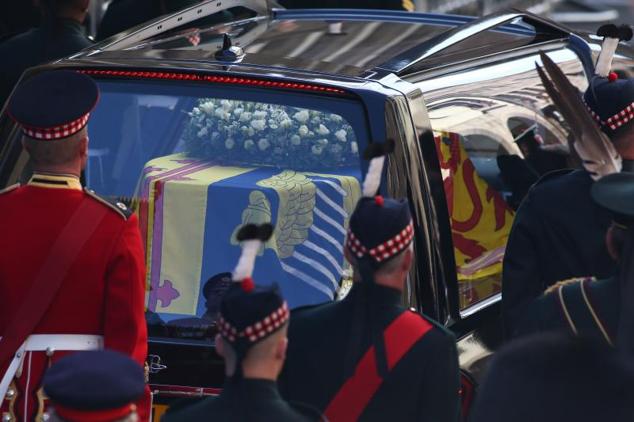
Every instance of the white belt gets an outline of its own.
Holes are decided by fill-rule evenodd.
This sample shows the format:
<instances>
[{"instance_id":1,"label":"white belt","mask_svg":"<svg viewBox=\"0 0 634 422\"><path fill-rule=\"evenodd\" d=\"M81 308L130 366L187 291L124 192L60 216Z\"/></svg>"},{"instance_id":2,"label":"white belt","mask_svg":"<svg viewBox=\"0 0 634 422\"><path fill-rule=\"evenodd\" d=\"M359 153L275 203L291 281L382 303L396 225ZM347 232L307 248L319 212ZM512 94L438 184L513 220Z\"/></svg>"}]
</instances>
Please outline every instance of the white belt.
<instances>
[{"instance_id":1,"label":"white belt","mask_svg":"<svg viewBox=\"0 0 634 422\"><path fill-rule=\"evenodd\" d=\"M23 360L26 352L45 351L52 353L56 351L81 351L98 350L103 349L103 337L96 335L80 335L58 334L37 334L29 336L16 352L6 372L3 376L0 382L0 403L4 398L7 390ZM2 337L0 337L1 344Z\"/></svg>"}]
</instances>

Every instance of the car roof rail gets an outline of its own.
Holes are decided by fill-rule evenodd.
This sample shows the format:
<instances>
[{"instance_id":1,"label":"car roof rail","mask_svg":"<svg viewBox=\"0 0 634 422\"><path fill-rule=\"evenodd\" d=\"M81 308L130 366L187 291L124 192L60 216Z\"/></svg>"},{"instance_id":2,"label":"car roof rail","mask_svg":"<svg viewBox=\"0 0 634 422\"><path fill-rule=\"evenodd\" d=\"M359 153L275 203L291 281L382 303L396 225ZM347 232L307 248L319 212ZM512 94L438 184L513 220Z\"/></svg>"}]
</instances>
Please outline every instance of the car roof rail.
<instances>
[{"instance_id":1,"label":"car roof rail","mask_svg":"<svg viewBox=\"0 0 634 422\"><path fill-rule=\"evenodd\" d=\"M106 40L100 45L98 45L98 50L102 51L126 49L150 38L186 24L222 11L237 7L243 7L251 10L256 13L256 16L271 16L271 12L273 4L270 0L208 0L169 15L161 17L132 29L119 37L115 36Z\"/></svg>"},{"instance_id":2,"label":"car roof rail","mask_svg":"<svg viewBox=\"0 0 634 422\"><path fill-rule=\"evenodd\" d=\"M376 67L380 70L392 72L400 76L410 73L427 70L424 63L448 48L463 42L483 32L508 25L519 19L526 23L534 26L536 30L552 39L568 38L572 30L541 17L525 11L511 9L492 14L446 31L391 59L387 62ZM518 33L522 31L522 27L516 26Z\"/></svg>"}]
</instances>

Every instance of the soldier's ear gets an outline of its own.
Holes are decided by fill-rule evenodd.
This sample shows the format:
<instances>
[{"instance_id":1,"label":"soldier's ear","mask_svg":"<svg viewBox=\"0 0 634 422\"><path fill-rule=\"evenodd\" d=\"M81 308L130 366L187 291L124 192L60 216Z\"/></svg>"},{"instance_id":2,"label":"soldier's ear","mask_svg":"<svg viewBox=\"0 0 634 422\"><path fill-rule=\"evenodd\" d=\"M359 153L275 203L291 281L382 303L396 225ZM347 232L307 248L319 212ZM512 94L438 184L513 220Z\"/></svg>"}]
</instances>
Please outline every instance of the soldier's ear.
<instances>
[{"instance_id":1,"label":"soldier's ear","mask_svg":"<svg viewBox=\"0 0 634 422\"><path fill-rule=\"evenodd\" d=\"M283 335L278 341L275 356L277 360L284 361L286 357L286 353L288 345L288 339L286 335Z\"/></svg>"},{"instance_id":2,"label":"soldier's ear","mask_svg":"<svg viewBox=\"0 0 634 422\"><path fill-rule=\"evenodd\" d=\"M407 248L407 249L404 253L404 254L401 266L401 270L406 273L410 271L412 264L413 266L413 261L414 255L412 246L411 246Z\"/></svg>"},{"instance_id":3,"label":"soldier's ear","mask_svg":"<svg viewBox=\"0 0 634 422\"><path fill-rule=\"evenodd\" d=\"M215 337L215 345L216 351L221 357L226 358L225 354L224 341L221 335L218 333Z\"/></svg>"}]
</instances>

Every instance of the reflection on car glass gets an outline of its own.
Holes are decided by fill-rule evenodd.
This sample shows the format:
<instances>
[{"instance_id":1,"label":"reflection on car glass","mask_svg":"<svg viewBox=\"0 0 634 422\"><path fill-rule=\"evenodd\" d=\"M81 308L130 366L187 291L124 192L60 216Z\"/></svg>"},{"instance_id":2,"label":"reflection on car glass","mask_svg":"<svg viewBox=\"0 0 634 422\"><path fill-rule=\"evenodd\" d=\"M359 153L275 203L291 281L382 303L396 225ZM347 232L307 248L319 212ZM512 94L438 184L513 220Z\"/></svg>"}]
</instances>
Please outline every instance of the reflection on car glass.
<instances>
[{"instance_id":1,"label":"reflection on car glass","mask_svg":"<svg viewBox=\"0 0 634 422\"><path fill-rule=\"evenodd\" d=\"M210 281L229 270L241 252L234 231L243 224L271 222L277 227L272 238L262 249L254 278L261 284L278 283L291 307L321 303L336 299L346 265L341 248L349 219L360 193L361 170L358 144L367 140L364 111L356 101L309 94L292 94L254 90L191 87L172 84L126 83L102 82L102 98L93 114L94 124L90 126L91 143L87 175L88 187L128 205L137 213L145 249L147 273L146 318L151 336L211 341L215 334L212 301L220 298L219 292L209 294Z\"/></svg>"}]
</instances>

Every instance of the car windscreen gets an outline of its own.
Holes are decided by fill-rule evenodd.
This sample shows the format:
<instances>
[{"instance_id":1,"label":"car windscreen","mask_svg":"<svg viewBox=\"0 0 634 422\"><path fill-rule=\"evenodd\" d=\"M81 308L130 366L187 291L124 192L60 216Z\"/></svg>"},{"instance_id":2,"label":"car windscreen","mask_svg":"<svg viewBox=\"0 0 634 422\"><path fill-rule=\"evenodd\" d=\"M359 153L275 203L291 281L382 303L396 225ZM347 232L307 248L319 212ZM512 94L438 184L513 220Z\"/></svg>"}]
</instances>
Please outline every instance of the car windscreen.
<instances>
[{"instance_id":1,"label":"car windscreen","mask_svg":"<svg viewBox=\"0 0 634 422\"><path fill-rule=\"evenodd\" d=\"M215 332L215 323L221 298L231 282L231 273L242 251L235 234L242 224L271 222L275 227L273 235L259 253L253 278L258 285L277 283L291 308L329 301L336 297L345 268L342 247L349 217L360 195L361 162L358 153L368 137L363 106L353 99L303 93L214 84L187 84L168 81L100 80L101 97L89 123L89 157L85 175L86 186L100 194L125 203L137 212L146 254L147 278L147 317L150 336L211 340Z\"/></svg>"}]
</instances>

